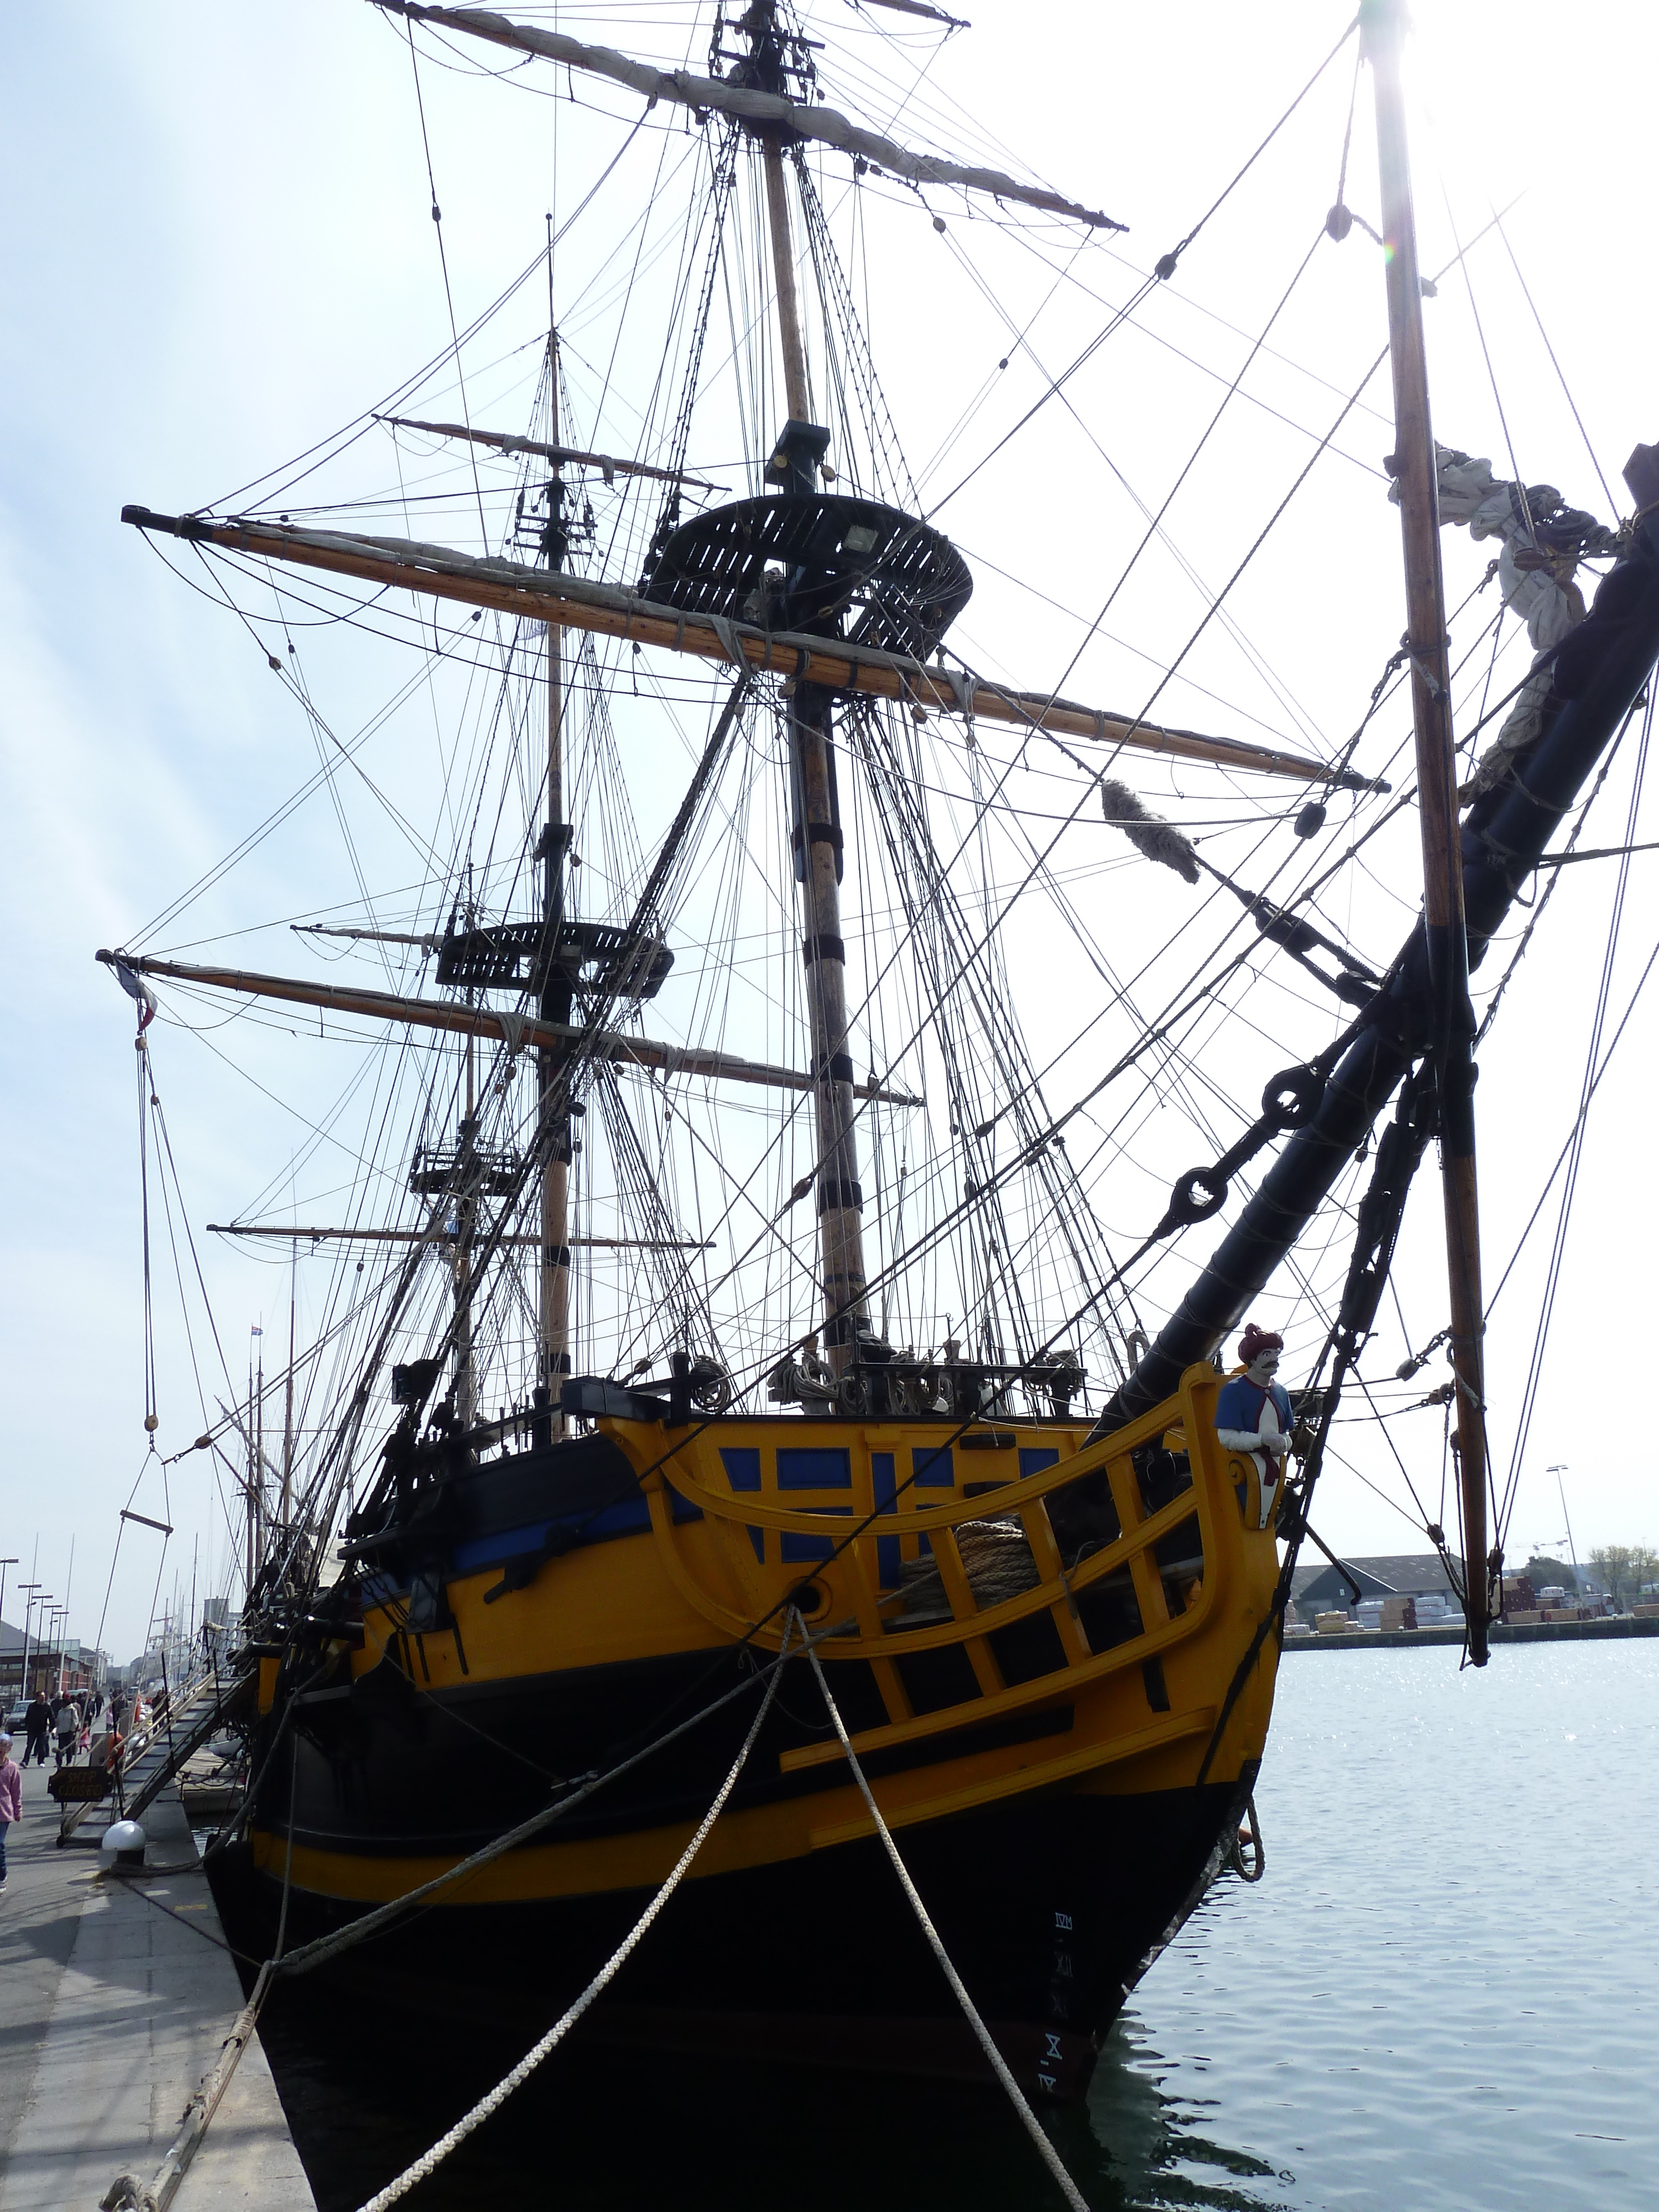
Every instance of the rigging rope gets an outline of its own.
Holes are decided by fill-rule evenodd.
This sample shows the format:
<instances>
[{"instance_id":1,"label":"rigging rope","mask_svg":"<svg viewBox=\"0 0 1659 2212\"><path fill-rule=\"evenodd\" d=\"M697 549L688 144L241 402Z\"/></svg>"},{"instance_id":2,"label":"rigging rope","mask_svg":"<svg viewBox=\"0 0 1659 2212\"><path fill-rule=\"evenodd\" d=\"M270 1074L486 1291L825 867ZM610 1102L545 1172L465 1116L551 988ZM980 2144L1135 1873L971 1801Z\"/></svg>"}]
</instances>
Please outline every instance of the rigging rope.
<instances>
[{"instance_id":1,"label":"rigging rope","mask_svg":"<svg viewBox=\"0 0 1659 2212\"><path fill-rule=\"evenodd\" d=\"M1533 935L1561 879L1559 869L1553 871L1533 908L1521 938L1490 1000L1474 1039L1476 1048L1482 1043L1497 1015L1498 1008L1521 962L1530 947ZM1571 854L1575 851L1589 812L1606 782L1631 717L1627 717L1601 767L1595 783L1570 832L1563 854ZM1633 706L1631 716L1638 709Z\"/></svg>"},{"instance_id":2,"label":"rigging rope","mask_svg":"<svg viewBox=\"0 0 1659 2212\"><path fill-rule=\"evenodd\" d=\"M1221 204L1221 200L1225 198L1227 193L1224 192L1215 204L1215 207L1212 207L1182 242L1180 246L1176 250L1176 256L1184 249L1185 246L1196 237L1200 229L1203 227L1203 222L1207 222L1210 215L1214 213L1215 208ZM1282 127L1284 122L1288 119L1289 114L1293 112L1295 107L1305 95L1306 92L1311 89L1312 83L1317 81L1317 76L1328 64L1322 64L1322 71L1316 73L1316 78L1310 81L1309 86L1304 88L1304 93L1297 95L1297 100L1291 103L1291 108L1287 110L1285 116L1280 118L1280 123L1274 125L1274 132L1268 133L1268 139L1262 141L1263 149L1277 131ZM1227 191L1231 191L1255 160L1262 149L1258 147L1257 155L1252 155L1250 161L1244 164L1244 168L1239 172L1238 176L1233 179L1233 183L1227 187ZM1345 32L1343 40L1338 41L1338 49L1334 49L1334 52L1339 50L1352 30L1351 25L1348 32ZM1160 267L1159 274L1166 276L1170 272ZM706 321L706 316L699 316L699 325ZM688 392L690 388L692 380L688 381ZM1003 1243L1006 1249L1006 1240L1005 1235ZM1174 257L1167 257L1173 263Z\"/></svg>"},{"instance_id":3,"label":"rigging rope","mask_svg":"<svg viewBox=\"0 0 1659 2212\"><path fill-rule=\"evenodd\" d=\"M743 1696L759 1681L774 1677L786 1656L781 1648L779 1654L756 1664L755 1673L604 1771L582 1781L556 1803L498 1836L442 1873L397 1898L375 1907L343 1927L288 1954L283 1962L283 1972L300 1975L380 1931L410 1911L553 1826L581 1804ZM821 1636L840 1632L834 1627L817 1632ZM295 1710L290 1698L284 1714ZM250 1786L248 1800L257 1793Z\"/></svg>"},{"instance_id":4,"label":"rigging rope","mask_svg":"<svg viewBox=\"0 0 1659 2212\"><path fill-rule=\"evenodd\" d=\"M151 1096L148 1053L143 1019L136 1039L141 1200L143 1340L143 1384L145 1407L143 1425L151 1439L150 1449L155 1450L154 1434L160 1424L157 1412L149 1206L149 1109Z\"/></svg>"},{"instance_id":5,"label":"rigging rope","mask_svg":"<svg viewBox=\"0 0 1659 2212\"><path fill-rule=\"evenodd\" d=\"M994 2040L943 1943L879 1809L832 1695L816 1650L809 1643L807 1655L850 1768L884 1849L920 1925L981 2049L1048 2168L1074 2212L1091 2212L1088 2203L1050 2140ZM786 1620L786 1640L790 1618L799 1623L800 1616L793 1608Z\"/></svg>"},{"instance_id":6,"label":"rigging rope","mask_svg":"<svg viewBox=\"0 0 1659 2212\"><path fill-rule=\"evenodd\" d=\"M419 74L418 61L411 21L407 23L408 44L429 187L430 211L437 241L452 338L452 356L455 363L458 386L464 421L471 428L464 374L461 368L459 335L436 189ZM476 447L469 442L468 453L478 508L482 539L487 551L489 542L478 472Z\"/></svg>"},{"instance_id":7,"label":"rigging rope","mask_svg":"<svg viewBox=\"0 0 1659 2212\"><path fill-rule=\"evenodd\" d=\"M1500 1551L1516 1497L1521 1468L1536 1407L1548 1335L1559 1285L1572 1206L1582 1162L1589 1105L1597 1079L1597 1068L1631 868L1631 853L1621 853L1575 1124L1568 1142L1568 1164L1512 1452L1501 1502L1495 1499L1497 1541ZM1633 773L1625 842L1627 848L1634 842L1654 720L1656 687L1650 684Z\"/></svg>"},{"instance_id":8,"label":"rigging rope","mask_svg":"<svg viewBox=\"0 0 1659 2212\"><path fill-rule=\"evenodd\" d=\"M1495 227L1504 246L1520 288L1534 319L1541 340L1561 386L1562 391L1583 439L1608 504L1609 511L1617 515L1620 503L1605 474L1530 291L1521 271L1512 246L1503 224L1501 212L1494 211L1490 227Z\"/></svg>"},{"instance_id":9,"label":"rigging rope","mask_svg":"<svg viewBox=\"0 0 1659 2212\"><path fill-rule=\"evenodd\" d=\"M1308 1523L1308 1510L1318 1482L1343 1383L1369 1337L1390 1270L1412 1181L1431 1133L1432 1091L1420 1065L1403 1084L1395 1118L1378 1145L1370 1180L1359 1209L1356 1237L1340 1309L1315 1364L1309 1389L1318 1391L1327 1360L1333 1359L1331 1382L1322 1389L1317 1425L1297 1490L1286 1489L1279 1526L1287 1548L1272 1600L1232 1677L1200 1765L1195 1787L1204 1783L1231 1717L1270 1633L1280 1638L1302 1540L1306 1537L1340 1567ZM1429 1534L1455 1586L1458 1588L1440 1529L1431 1527Z\"/></svg>"},{"instance_id":10,"label":"rigging rope","mask_svg":"<svg viewBox=\"0 0 1659 2212\"><path fill-rule=\"evenodd\" d=\"M1128 301L1057 377L1051 379L1043 392L1025 413L928 512L930 520L978 474L1091 357L1158 285L1174 276L1180 258L1241 182L1311 91L1358 27L1358 16L1354 17L1321 64L1225 187L1176 246L1159 258L1151 276L1146 278Z\"/></svg>"}]
</instances>

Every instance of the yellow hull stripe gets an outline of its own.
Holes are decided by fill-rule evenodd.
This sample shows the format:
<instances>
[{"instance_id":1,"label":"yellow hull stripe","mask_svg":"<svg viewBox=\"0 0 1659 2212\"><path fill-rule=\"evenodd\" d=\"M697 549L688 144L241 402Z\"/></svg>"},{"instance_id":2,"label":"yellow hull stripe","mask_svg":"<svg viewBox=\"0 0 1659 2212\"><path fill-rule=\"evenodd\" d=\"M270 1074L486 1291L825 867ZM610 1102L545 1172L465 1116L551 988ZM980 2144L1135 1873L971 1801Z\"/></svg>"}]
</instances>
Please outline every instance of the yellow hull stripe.
<instances>
[{"instance_id":1,"label":"yellow hull stripe","mask_svg":"<svg viewBox=\"0 0 1659 2212\"><path fill-rule=\"evenodd\" d=\"M1214 1709L1180 1713L1142 1730L1113 1735L1048 1759L1021 1759L1022 1747L887 1778L876 1787L884 1817L895 1827L945 1818L1128 1761L1210 1731ZM655 1886L665 1878L696 1827L689 1822L608 1836L528 1845L484 1864L444 1892L445 1903L532 1903ZM873 1833L866 1808L850 1781L813 1797L726 1814L709 1835L688 1879L750 1869ZM459 1863L455 1855L388 1857L321 1850L295 1841L289 1878L295 1889L348 1902L377 1904L394 1899L448 1870ZM250 1836L255 1867L280 1881L289 1862L286 1837L256 1828ZM1184 1761L1189 1783L1196 1764L1195 1750ZM1162 1777L1148 1777L1149 1786L1163 1788Z\"/></svg>"}]
</instances>

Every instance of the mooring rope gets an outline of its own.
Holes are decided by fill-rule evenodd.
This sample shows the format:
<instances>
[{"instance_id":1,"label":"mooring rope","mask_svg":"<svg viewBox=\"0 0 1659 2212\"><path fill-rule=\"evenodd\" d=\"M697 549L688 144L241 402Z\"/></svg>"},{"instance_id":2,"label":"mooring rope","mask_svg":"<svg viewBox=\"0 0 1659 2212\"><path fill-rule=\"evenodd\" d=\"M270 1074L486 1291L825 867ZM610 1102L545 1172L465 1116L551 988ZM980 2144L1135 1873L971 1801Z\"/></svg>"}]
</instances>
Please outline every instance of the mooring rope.
<instances>
[{"instance_id":1,"label":"mooring rope","mask_svg":"<svg viewBox=\"0 0 1659 2212\"><path fill-rule=\"evenodd\" d=\"M834 1700L817 1653L809 1641L806 1651L854 1777L909 1903L975 2035L1048 2169L1074 2212L1090 2212L1089 2205L1054 2148L991 2036L947 1953L878 1808ZM362 2212L376 2212L379 2200Z\"/></svg>"},{"instance_id":2,"label":"mooring rope","mask_svg":"<svg viewBox=\"0 0 1659 2212\"><path fill-rule=\"evenodd\" d=\"M285 1976L304 1973L384 1929L434 1895L517 1848L737 1699L747 1695L759 1680L775 1681L786 1654L782 1648L733 1687L604 1772L588 1778L554 1805L530 1817L433 1878L333 1931L287 1954L279 1965ZM817 1632L819 1638L844 1632L845 1624L836 1624ZM256 1792L251 1787L246 1796L250 1804ZM291 1700L284 1710L285 1717L295 1710Z\"/></svg>"},{"instance_id":3,"label":"mooring rope","mask_svg":"<svg viewBox=\"0 0 1659 2212\"><path fill-rule=\"evenodd\" d=\"M672 1894L716 1821L740 1775L772 1705L782 1673L781 1663L774 1669L757 1713L738 1754L708 1810L675 1866L630 1932L571 2007L504 2078L418 2159L362 2207L360 2212L384 2212L431 2172L537 2069L614 1978ZM787 1623L780 1662L787 1656L789 1635ZM1073 2200L1085 2212L1081 2198Z\"/></svg>"}]
</instances>

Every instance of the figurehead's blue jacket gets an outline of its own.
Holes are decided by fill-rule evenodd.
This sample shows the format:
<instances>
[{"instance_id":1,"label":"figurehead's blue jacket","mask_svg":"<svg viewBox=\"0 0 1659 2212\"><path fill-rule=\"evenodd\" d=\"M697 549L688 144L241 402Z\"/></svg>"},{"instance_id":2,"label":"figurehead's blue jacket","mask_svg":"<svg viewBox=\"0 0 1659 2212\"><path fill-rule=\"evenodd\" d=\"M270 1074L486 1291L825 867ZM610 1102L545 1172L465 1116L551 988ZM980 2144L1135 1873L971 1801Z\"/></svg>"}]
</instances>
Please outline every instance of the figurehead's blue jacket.
<instances>
[{"instance_id":1,"label":"figurehead's blue jacket","mask_svg":"<svg viewBox=\"0 0 1659 2212\"><path fill-rule=\"evenodd\" d=\"M1239 1375L1226 1382L1218 1394L1215 1418L1217 1429L1244 1432L1261 1432L1262 1407L1270 1399L1277 1413L1280 1433L1288 1436L1294 1417L1287 1389L1275 1380L1264 1388L1252 1382L1247 1375Z\"/></svg>"}]
</instances>

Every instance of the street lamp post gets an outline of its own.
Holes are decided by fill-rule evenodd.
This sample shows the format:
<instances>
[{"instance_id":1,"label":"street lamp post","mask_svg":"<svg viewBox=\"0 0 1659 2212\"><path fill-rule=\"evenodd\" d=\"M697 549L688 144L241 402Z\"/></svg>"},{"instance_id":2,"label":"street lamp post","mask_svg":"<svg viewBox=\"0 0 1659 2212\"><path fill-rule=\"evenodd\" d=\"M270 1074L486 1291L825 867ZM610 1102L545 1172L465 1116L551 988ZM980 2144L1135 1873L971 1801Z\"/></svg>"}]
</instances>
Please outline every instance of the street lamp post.
<instances>
[{"instance_id":1,"label":"street lamp post","mask_svg":"<svg viewBox=\"0 0 1659 2212\"><path fill-rule=\"evenodd\" d=\"M44 1606L45 1599L36 1595L42 1589L37 1583L20 1584L29 1595L26 1600L23 1654L23 1692L26 1697L27 1689L27 1676L31 1615L38 1604Z\"/></svg>"},{"instance_id":2,"label":"street lamp post","mask_svg":"<svg viewBox=\"0 0 1659 2212\"><path fill-rule=\"evenodd\" d=\"M6 1575L5 1571L9 1565L21 1563L16 1555L0 1558L0 1625L3 1624L4 1595ZM20 1695L21 1686L20 1676ZM3 1719L3 1715L0 1715L0 1719Z\"/></svg>"}]
</instances>

